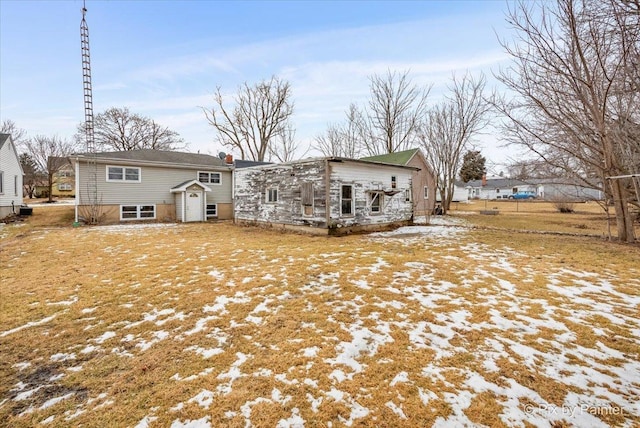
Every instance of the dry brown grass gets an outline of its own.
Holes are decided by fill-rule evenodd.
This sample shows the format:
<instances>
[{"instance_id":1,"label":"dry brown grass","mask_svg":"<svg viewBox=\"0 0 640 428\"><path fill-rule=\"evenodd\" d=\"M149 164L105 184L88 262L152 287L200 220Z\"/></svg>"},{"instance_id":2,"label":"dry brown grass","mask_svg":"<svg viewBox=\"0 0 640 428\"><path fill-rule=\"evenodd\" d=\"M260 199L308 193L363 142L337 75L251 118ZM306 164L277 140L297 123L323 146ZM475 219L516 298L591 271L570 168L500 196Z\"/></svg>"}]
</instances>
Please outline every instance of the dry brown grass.
<instances>
[{"instance_id":1,"label":"dry brown grass","mask_svg":"<svg viewBox=\"0 0 640 428\"><path fill-rule=\"evenodd\" d=\"M144 420L157 427L205 419L212 426L275 426L298 415L309 426L404 426L431 426L441 417L449 422L503 426L531 424L547 420L556 425L589 423L638 424L640 417L631 404L640 392L640 339L640 249L587 238L516 234L490 230L462 230L450 237L418 236L406 239L354 236L339 238L313 237L219 224L165 225L150 227L38 227L35 211L32 224L4 232L0 260L2 268L0 334L0 419L10 426L33 426L45 421L51 426L133 426ZM605 415L577 419L549 413L549 407L574 404L625 409L625 416ZM55 397L67 398L46 408L43 404ZM41 386L26 398L19 395Z\"/></svg>"},{"instance_id":2,"label":"dry brown grass","mask_svg":"<svg viewBox=\"0 0 640 428\"><path fill-rule=\"evenodd\" d=\"M451 213L452 215L464 218L476 226L509 230L535 232L545 232L603 237L616 236L615 214L612 207L608 218L600 205L595 202L579 203L575 204L573 213L559 213L552 202L532 201L515 202L511 201L493 201L475 200L468 203L453 203ZM483 210L497 210L499 215L484 215L479 212ZM636 223L636 236L640 237L640 222Z\"/></svg>"}]
</instances>

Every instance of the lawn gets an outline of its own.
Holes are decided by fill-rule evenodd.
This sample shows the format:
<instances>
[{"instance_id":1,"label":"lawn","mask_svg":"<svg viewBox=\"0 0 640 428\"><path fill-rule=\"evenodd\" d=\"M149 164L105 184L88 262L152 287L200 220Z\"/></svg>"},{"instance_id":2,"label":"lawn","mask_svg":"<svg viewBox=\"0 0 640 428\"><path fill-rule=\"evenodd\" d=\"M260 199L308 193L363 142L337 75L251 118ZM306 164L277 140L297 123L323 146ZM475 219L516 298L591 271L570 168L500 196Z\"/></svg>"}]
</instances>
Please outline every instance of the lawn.
<instances>
[{"instance_id":1,"label":"lawn","mask_svg":"<svg viewBox=\"0 0 640 428\"><path fill-rule=\"evenodd\" d=\"M471 228L475 215L434 219L433 225L404 228L394 232L336 238L306 236L235 226L229 223L136 225L85 227L44 227L42 214L35 211L30 223L0 228L1 301L0 330L0 419L8 426L256 427L423 426L639 426L640 414L640 249L589 237L515 233L489 228Z\"/></svg>"}]
</instances>

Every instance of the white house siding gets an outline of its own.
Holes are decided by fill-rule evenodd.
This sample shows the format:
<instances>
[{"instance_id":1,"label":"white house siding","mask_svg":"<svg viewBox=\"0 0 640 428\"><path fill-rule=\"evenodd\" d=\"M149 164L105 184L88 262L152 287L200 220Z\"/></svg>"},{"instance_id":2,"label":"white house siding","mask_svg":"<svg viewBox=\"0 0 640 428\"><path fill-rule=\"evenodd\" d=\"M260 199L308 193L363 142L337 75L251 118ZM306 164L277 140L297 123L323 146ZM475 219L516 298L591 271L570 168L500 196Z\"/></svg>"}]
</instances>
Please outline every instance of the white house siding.
<instances>
[{"instance_id":1,"label":"white house siding","mask_svg":"<svg viewBox=\"0 0 640 428\"><path fill-rule=\"evenodd\" d=\"M175 220L175 196L169 191L175 186L186 181L198 178L198 171L211 171L216 172L216 168L196 168L164 167L139 165L129 162L110 161L106 163L97 163L97 191L98 203L104 206L103 213L107 214L107 221L119 221L119 214L114 215L113 209L122 205L149 205L153 204L163 209L158 211L157 220ZM208 204L218 204L219 218L232 218L232 171L221 171L221 185L207 184L212 190L206 194ZM141 182L106 182L107 166L139 167ZM85 162L79 162L79 175L82 179L79 183L77 191L76 202L79 206L91 204L88 197L87 180L89 173L89 165Z\"/></svg>"},{"instance_id":2,"label":"white house siding","mask_svg":"<svg viewBox=\"0 0 640 428\"><path fill-rule=\"evenodd\" d=\"M0 141L0 168L2 183L2 190L0 193L0 218L3 218L12 213L12 202L17 213L18 209L23 202L23 173L15 147L10 137L5 134Z\"/></svg>"},{"instance_id":3,"label":"white house siding","mask_svg":"<svg viewBox=\"0 0 640 428\"><path fill-rule=\"evenodd\" d=\"M371 225L379 225L412 221L413 215L412 201L406 201L405 190L411 190L411 183L412 169L380 165L374 165L357 162L347 162L330 162L330 197L331 203L330 222L334 228ZM400 191L394 195L384 195L382 213L372 213L368 207L369 191L394 190ZM352 185L355 213L351 216L341 214L341 191L342 185ZM396 188L392 189L392 176L396 176Z\"/></svg>"}]
</instances>

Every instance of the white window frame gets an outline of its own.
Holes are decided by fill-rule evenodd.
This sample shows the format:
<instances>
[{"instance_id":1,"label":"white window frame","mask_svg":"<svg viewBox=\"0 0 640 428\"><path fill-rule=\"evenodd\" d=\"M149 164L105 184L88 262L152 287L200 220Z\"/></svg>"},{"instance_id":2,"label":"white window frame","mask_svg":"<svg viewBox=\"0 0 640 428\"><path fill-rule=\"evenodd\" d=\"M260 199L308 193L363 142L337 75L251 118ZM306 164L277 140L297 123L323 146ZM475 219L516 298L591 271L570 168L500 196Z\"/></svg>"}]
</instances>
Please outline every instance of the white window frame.
<instances>
[{"instance_id":1,"label":"white window frame","mask_svg":"<svg viewBox=\"0 0 640 428\"><path fill-rule=\"evenodd\" d=\"M373 192L369 193L369 208L371 215L379 215L383 213L383 193L381 192ZM377 198L378 203L377 204L377 210L374 210L374 200L375 202Z\"/></svg>"},{"instance_id":2,"label":"white window frame","mask_svg":"<svg viewBox=\"0 0 640 428\"><path fill-rule=\"evenodd\" d=\"M132 167L112 165L107 165L106 168L106 182L127 183L141 183L142 179L141 174L141 167ZM121 170L122 178L120 179L110 178L110 169L116 169L118 168ZM127 170L137 170L137 180L127 179Z\"/></svg>"},{"instance_id":3,"label":"white window frame","mask_svg":"<svg viewBox=\"0 0 640 428\"><path fill-rule=\"evenodd\" d=\"M425 200L428 199L429 199L429 190L428 186L424 186L423 191L423 196Z\"/></svg>"},{"instance_id":4,"label":"white window frame","mask_svg":"<svg viewBox=\"0 0 640 428\"><path fill-rule=\"evenodd\" d=\"M18 196L18 175L15 175L14 178L14 196Z\"/></svg>"},{"instance_id":5,"label":"white window frame","mask_svg":"<svg viewBox=\"0 0 640 428\"><path fill-rule=\"evenodd\" d=\"M71 183L58 183L58 190L63 191L70 191L72 190L72 186Z\"/></svg>"},{"instance_id":6,"label":"white window frame","mask_svg":"<svg viewBox=\"0 0 640 428\"><path fill-rule=\"evenodd\" d=\"M278 201L278 188L276 187L270 187L265 190L265 202L268 203L277 203Z\"/></svg>"},{"instance_id":7,"label":"white window frame","mask_svg":"<svg viewBox=\"0 0 640 428\"><path fill-rule=\"evenodd\" d=\"M120 220L123 221L149 220L155 220L157 215L156 204L138 204L140 205L131 204L123 205L120 205ZM123 211L124 207L135 208L135 211L130 210L126 212L132 213L135 212L136 217L123 217ZM142 216L149 211L143 211L142 208L145 207L153 207L153 216Z\"/></svg>"},{"instance_id":8,"label":"white window frame","mask_svg":"<svg viewBox=\"0 0 640 428\"><path fill-rule=\"evenodd\" d=\"M392 177L391 175L391 188L393 189L397 188L397 176L393 175Z\"/></svg>"},{"instance_id":9,"label":"white window frame","mask_svg":"<svg viewBox=\"0 0 640 428\"><path fill-rule=\"evenodd\" d=\"M197 174L197 179L199 182L214 185L221 185L222 183L222 174L221 172L209 171L198 171ZM207 174L207 180L209 181L205 181L201 180L201 174ZM213 176L217 174L217 178L218 182L216 182L212 181L212 176Z\"/></svg>"},{"instance_id":10,"label":"white window frame","mask_svg":"<svg viewBox=\"0 0 640 428\"><path fill-rule=\"evenodd\" d=\"M4 172L2 171L0 171L0 194L4 194Z\"/></svg>"},{"instance_id":11,"label":"white window frame","mask_svg":"<svg viewBox=\"0 0 640 428\"><path fill-rule=\"evenodd\" d=\"M405 189L405 202L412 202L412 193L411 189Z\"/></svg>"},{"instance_id":12,"label":"white window frame","mask_svg":"<svg viewBox=\"0 0 640 428\"><path fill-rule=\"evenodd\" d=\"M72 177L72 172L67 170L62 170L58 172L58 177Z\"/></svg>"},{"instance_id":13,"label":"white window frame","mask_svg":"<svg viewBox=\"0 0 640 428\"><path fill-rule=\"evenodd\" d=\"M206 217L209 218L217 218L218 216L218 208L217 204L206 204ZM209 212L212 211L212 213Z\"/></svg>"},{"instance_id":14,"label":"white window frame","mask_svg":"<svg viewBox=\"0 0 640 428\"><path fill-rule=\"evenodd\" d=\"M354 185L344 184L340 188L340 212L341 216L351 217L355 215L355 210ZM343 210L343 204L344 200L350 201L350 208L351 208L349 213L345 213ZM343 188L348 187L351 189L351 198L343 198Z\"/></svg>"}]
</instances>

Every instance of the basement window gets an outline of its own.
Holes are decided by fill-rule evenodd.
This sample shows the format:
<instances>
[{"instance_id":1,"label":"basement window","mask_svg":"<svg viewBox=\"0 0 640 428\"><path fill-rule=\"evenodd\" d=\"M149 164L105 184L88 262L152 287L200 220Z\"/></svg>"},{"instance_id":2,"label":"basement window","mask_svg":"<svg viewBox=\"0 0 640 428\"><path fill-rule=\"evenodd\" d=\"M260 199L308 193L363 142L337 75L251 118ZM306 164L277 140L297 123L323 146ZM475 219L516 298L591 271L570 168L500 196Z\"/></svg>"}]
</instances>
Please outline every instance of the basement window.
<instances>
[{"instance_id":1,"label":"basement window","mask_svg":"<svg viewBox=\"0 0 640 428\"><path fill-rule=\"evenodd\" d=\"M135 220L156 219L156 209L155 205L120 205L120 220Z\"/></svg>"},{"instance_id":2,"label":"basement window","mask_svg":"<svg viewBox=\"0 0 640 428\"><path fill-rule=\"evenodd\" d=\"M206 214L207 218L213 218L218 216L217 209L217 204L207 204L206 207Z\"/></svg>"}]
</instances>

